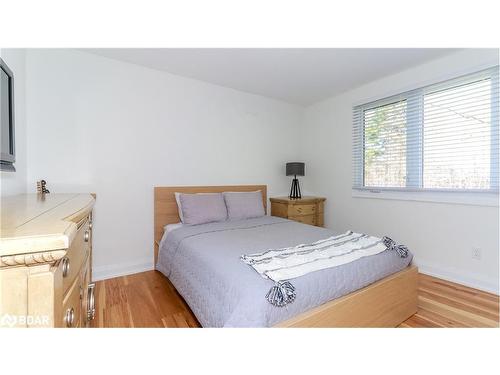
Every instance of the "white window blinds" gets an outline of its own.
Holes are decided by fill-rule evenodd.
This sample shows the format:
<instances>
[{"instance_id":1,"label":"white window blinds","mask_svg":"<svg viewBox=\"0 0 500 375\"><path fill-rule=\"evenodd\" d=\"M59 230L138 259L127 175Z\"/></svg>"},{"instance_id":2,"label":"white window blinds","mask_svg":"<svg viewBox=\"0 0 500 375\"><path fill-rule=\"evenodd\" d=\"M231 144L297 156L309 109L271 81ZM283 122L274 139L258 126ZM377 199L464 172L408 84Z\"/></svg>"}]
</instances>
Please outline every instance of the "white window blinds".
<instances>
[{"instance_id":1,"label":"white window blinds","mask_svg":"<svg viewBox=\"0 0 500 375\"><path fill-rule=\"evenodd\" d=\"M485 191L490 192L498 190L499 114L499 88L498 67L490 69L362 105L353 107L353 188L373 190L434 190L457 191Z\"/></svg>"}]
</instances>

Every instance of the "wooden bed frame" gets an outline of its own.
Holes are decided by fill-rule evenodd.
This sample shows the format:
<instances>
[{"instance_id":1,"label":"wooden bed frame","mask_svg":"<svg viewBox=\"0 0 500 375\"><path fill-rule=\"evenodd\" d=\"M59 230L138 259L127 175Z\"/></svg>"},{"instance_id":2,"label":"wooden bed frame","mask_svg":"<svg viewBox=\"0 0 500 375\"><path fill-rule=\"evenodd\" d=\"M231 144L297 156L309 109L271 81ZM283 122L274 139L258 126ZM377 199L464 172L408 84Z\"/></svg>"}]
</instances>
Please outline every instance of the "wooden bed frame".
<instances>
[{"instance_id":1,"label":"wooden bed frame","mask_svg":"<svg viewBox=\"0 0 500 375\"><path fill-rule=\"evenodd\" d=\"M345 296L331 301L278 324L276 327L395 327L417 312L417 267L410 266L404 270L389 276L379 281ZM263 194L264 207L267 208L267 185L240 185L236 186L204 186L182 187L154 187L154 258L155 266L158 257L159 243L163 234L164 225L176 223L180 221L174 193L204 193L230 191L238 191L243 192L261 190Z\"/></svg>"}]
</instances>

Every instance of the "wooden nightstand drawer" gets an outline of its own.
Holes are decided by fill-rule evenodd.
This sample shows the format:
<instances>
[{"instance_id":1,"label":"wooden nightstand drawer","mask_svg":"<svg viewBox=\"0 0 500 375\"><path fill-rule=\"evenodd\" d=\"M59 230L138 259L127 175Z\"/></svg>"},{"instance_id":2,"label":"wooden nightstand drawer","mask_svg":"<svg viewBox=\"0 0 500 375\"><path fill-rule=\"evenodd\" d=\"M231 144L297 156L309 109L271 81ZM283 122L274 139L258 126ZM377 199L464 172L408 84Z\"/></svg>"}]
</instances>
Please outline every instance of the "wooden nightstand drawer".
<instances>
[{"instance_id":1,"label":"wooden nightstand drawer","mask_svg":"<svg viewBox=\"0 0 500 375\"><path fill-rule=\"evenodd\" d=\"M317 197L304 197L300 199L291 199L287 197L278 197L274 198L270 198L271 204L271 215L281 217L292 220L311 225L320 226L324 226L324 206L325 198Z\"/></svg>"},{"instance_id":2,"label":"wooden nightstand drawer","mask_svg":"<svg viewBox=\"0 0 500 375\"><path fill-rule=\"evenodd\" d=\"M303 204L301 205L290 205L288 208L288 217L295 216L309 215L313 215L317 212L316 205L314 204Z\"/></svg>"}]
</instances>

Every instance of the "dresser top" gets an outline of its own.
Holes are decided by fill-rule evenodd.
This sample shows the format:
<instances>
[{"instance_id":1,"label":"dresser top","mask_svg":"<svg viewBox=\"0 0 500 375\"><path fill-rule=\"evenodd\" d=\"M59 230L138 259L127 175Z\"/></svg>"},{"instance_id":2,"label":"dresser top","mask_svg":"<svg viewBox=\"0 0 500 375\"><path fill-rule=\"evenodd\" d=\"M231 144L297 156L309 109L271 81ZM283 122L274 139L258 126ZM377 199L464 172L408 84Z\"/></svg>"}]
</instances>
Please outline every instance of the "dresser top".
<instances>
[{"instance_id":1,"label":"dresser top","mask_svg":"<svg viewBox=\"0 0 500 375\"><path fill-rule=\"evenodd\" d=\"M291 205L312 204L324 201L327 199L323 197L309 196L303 196L302 198L298 199L292 199L287 196L282 196L284 197L274 197L270 198L271 203L272 202L283 203Z\"/></svg>"},{"instance_id":2,"label":"dresser top","mask_svg":"<svg viewBox=\"0 0 500 375\"><path fill-rule=\"evenodd\" d=\"M77 231L77 223L84 218L91 211L95 201L94 197L89 194L54 194L50 193L45 195L37 194L24 194L2 198L1 205L0 250L0 256L41 252L68 248Z\"/></svg>"}]
</instances>

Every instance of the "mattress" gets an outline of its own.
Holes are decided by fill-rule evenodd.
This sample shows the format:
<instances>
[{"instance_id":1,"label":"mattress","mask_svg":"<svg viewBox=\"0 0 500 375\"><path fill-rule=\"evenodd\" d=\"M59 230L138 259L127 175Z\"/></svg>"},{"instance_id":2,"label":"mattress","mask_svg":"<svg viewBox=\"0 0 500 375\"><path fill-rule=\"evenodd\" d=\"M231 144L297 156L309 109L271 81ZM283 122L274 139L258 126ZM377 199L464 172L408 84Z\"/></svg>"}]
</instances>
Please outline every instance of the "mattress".
<instances>
[{"instance_id":1,"label":"mattress","mask_svg":"<svg viewBox=\"0 0 500 375\"><path fill-rule=\"evenodd\" d=\"M261 276L249 266L240 260L241 255L255 253L274 248L288 247L320 240L339 233L327 229L308 225L276 217L266 216L261 218L196 225L184 225L168 232L161 240L157 268L169 279L189 306L203 327L269 327L329 301L343 296L402 270L410 264L412 257L411 252L407 258L400 258L395 251L387 251L336 267L321 270L293 279L297 294L294 302L282 307L277 307L270 304L265 297L273 282Z\"/></svg>"}]
</instances>

